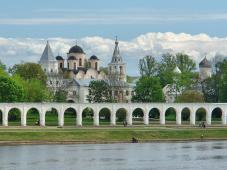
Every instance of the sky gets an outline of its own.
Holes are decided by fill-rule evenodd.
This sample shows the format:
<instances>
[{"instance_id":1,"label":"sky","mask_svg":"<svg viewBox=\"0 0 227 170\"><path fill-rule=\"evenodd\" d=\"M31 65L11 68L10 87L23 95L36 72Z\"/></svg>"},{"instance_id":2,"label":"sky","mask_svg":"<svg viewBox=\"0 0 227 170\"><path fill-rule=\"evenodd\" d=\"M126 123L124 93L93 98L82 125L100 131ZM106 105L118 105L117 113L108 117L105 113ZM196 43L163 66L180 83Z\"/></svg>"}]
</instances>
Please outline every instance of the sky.
<instances>
[{"instance_id":1,"label":"sky","mask_svg":"<svg viewBox=\"0 0 227 170\"><path fill-rule=\"evenodd\" d=\"M29 61L36 62L38 61L45 46L46 41L50 39L50 44L55 55L61 54L64 58L70 47L76 43L82 47L88 56L95 54L101 59L103 66L106 66L110 60L113 52L115 35L119 37L121 54L127 66L127 71L129 75L138 75L138 60L146 55L152 55L158 58L164 53L169 52L173 53L182 52L189 54L194 61L198 64L205 55L210 59L217 55L227 56L227 0L192 0L188 1L176 0L109 0L41 0L36 1L26 0L14 1L16 0L0 0L0 59L9 67L17 63Z\"/></svg>"}]
</instances>

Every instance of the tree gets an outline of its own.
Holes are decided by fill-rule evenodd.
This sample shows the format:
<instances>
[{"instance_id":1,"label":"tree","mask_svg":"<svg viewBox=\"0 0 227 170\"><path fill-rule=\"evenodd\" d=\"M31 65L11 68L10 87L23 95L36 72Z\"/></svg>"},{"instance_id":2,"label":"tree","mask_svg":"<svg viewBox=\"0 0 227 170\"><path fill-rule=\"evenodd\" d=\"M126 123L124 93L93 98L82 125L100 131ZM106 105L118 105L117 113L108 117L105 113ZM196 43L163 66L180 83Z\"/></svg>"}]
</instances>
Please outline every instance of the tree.
<instances>
[{"instance_id":1,"label":"tree","mask_svg":"<svg viewBox=\"0 0 227 170\"><path fill-rule=\"evenodd\" d=\"M111 92L111 88L110 86L106 81L102 80L93 80L95 81L91 81L89 85L89 90L88 88L89 94L87 96L87 100L91 103L98 103L113 102L113 100Z\"/></svg>"},{"instance_id":2,"label":"tree","mask_svg":"<svg viewBox=\"0 0 227 170\"><path fill-rule=\"evenodd\" d=\"M156 77L142 77L138 80L140 81L137 81L136 86L134 92L135 90L135 94L132 98L132 101L135 102L162 102L163 100L163 95L162 88L160 82L160 80Z\"/></svg>"},{"instance_id":3,"label":"tree","mask_svg":"<svg viewBox=\"0 0 227 170\"><path fill-rule=\"evenodd\" d=\"M179 103L203 103L204 101L204 97L202 93L198 91L192 90L186 90L188 91L184 91L181 95L177 97L176 102Z\"/></svg>"},{"instance_id":4,"label":"tree","mask_svg":"<svg viewBox=\"0 0 227 170\"><path fill-rule=\"evenodd\" d=\"M24 91L23 87L11 78L6 76L0 76L0 102L22 102L24 98Z\"/></svg>"},{"instance_id":5,"label":"tree","mask_svg":"<svg viewBox=\"0 0 227 170\"><path fill-rule=\"evenodd\" d=\"M143 58L139 60L139 68L141 76L153 76L157 75L157 72L158 66L157 62L156 62L154 57L150 55L151 56L147 55L149 56L146 56Z\"/></svg>"},{"instance_id":6,"label":"tree","mask_svg":"<svg viewBox=\"0 0 227 170\"><path fill-rule=\"evenodd\" d=\"M64 90L59 90L57 91L56 91L54 95L54 100L53 98L54 102L66 102L67 98L67 92Z\"/></svg>"},{"instance_id":7,"label":"tree","mask_svg":"<svg viewBox=\"0 0 227 170\"><path fill-rule=\"evenodd\" d=\"M4 64L0 61L0 69L4 71L6 70L6 65Z\"/></svg>"},{"instance_id":8,"label":"tree","mask_svg":"<svg viewBox=\"0 0 227 170\"><path fill-rule=\"evenodd\" d=\"M42 69L40 65L35 63L26 63L22 64L17 64L13 66L13 67L9 69L9 72L13 75L18 75L24 79L25 80L32 80L36 79L41 81L44 84L46 84L47 77L45 73Z\"/></svg>"},{"instance_id":9,"label":"tree","mask_svg":"<svg viewBox=\"0 0 227 170\"><path fill-rule=\"evenodd\" d=\"M177 53L176 56L176 65L178 66L182 73L187 72L191 72L195 70L196 69L196 65L194 61L191 59L190 58L187 54L179 53Z\"/></svg>"}]
</instances>

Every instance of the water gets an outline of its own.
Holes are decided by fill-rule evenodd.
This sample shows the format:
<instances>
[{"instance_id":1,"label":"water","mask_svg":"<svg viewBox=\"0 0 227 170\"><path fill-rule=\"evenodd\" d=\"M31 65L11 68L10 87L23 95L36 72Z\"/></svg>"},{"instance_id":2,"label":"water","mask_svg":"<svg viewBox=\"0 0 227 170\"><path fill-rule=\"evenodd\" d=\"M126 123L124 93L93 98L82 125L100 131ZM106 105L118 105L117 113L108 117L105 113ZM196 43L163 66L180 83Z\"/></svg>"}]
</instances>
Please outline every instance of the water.
<instances>
[{"instance_id":1,"label":"water","mask_svg":"<svg viewBox=\"0 0 227 170\"><path fill-rule=\"evenodd\" d=\"M198 170L202 169L209 170L227 170L227 141L220 141L216 142L201 142L179 143L165 143L121 144L87 144L65 145L33 145L11 146L0 146L0 169L7 170L11 170L15 169L20 170L61 170L65 169L88 170L148 170L152 169L159 170L171 169L175 170L180 169L193 169Z\"/></svg>"}]
</instances>

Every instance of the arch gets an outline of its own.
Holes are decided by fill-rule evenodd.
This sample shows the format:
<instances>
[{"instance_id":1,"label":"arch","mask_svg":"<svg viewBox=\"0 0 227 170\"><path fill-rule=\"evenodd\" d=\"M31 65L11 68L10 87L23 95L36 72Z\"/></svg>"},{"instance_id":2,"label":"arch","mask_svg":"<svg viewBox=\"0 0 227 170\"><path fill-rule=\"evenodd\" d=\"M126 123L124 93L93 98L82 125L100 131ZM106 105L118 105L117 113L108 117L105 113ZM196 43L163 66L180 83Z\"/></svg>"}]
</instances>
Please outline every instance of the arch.
<instances>
[{"instance_id":1,"label":"arch","mask_svg":"<svg viewBox=\"0 0 227 170\"><path fill-rule=\"evenodd\" d=\"M174 107L170 107L166 109L165 114L165 118L167 123L166 124L170 123L168 124L173 124L174 123L175 125L176 119L177 114L176 116L177 113L176 110Z\"/></svg>"},{"instance_id":2,"label":"arch","mask_svg":"<svg viewBox=\"0 0 227 170\"><path fill-rule=\"evenodd\" d=\"M100 125L109 125L110 124L111 114L111 110L109 108L105 107L101 109L100 108L99 115L99 121Z\"/></svg>"},{"instance_id":3,"label":"arch","mask_svg":"<svg viewBox=\"0 0 227 170\"><path fill-rule=\"evenodd\" d=\"M198 124L202 121L206 122L204 121L206 121L207 110L203 107L201 107L197 109L195 113L195 116L196 124Z\"/></svg>"},{"instance_id":4,"label":"arch","mask_svg":"<svg viewBox=\"0 0 227 170\"><path fill-rule=\"evenodd\" d=\"M70 107L66 109L65 108L64 115L64 126L75 126L76 124L77 113L76 109L75 109L71 107Z\"/></svg>"},{"instance_id":5,"label":"arch","mask_svg":"<svg viewBox=\"0 0 227 170\"><path fill-rule=\"evenodd\" d=\"M82 114L82 124L85 125L93 125L93 122L94 112L93 108L89 107L87 107L83 109Z\"/></svg>"},{"instance_id":6,"label":"arch","mask_svg":"<svg viewBox=\"0 0 227 170\"><path fill-rule=\"evenodd\" d=\"M159 109L157 108L152 108L151 110L150 108L149 115L149 121L153 123L151 124L160 124L160 113L161 113Z\"/></svg>"},{"instance_id":7,"label":"arch","mask_svg":"<svg viewBox=\"0 0 227 170\"><path fill-rule=\"evenodd\" d=\"M144 123L143 116L144 118L144 110L141 108L135 108L132 113L132 118L133 124L139 125L143 125Z\"/></svg>"},{"instance_id":8,"label":"arch","mask_svg":"<svg viewBox=\"0 0 227 170\"><path fill-rule=\"evenodd\" d=\"M8 111L8 125L11 126L20 126L21 124L21 113L22 113L20 109L18 108L14 108L16 107L12 108Z\"/></svg>"},{"instance_id":9,"label":"arch","mask_svg":"<svg viewBox=\"0 0 227 170\"><path fill-rule=\"evenodd\" d=\"M122 125L125 120L127 123L127 116L128 112L127 109L123 108L118 108L116 112L116 124L118 124Z\"/></svg>"},{"instance_id":10,"label":"arch","mask_svg":"<svg viewBox=\"0 0 227 170\"><path fill-rule=\"evenodd\" d=\"M39 126L40 124L40 113L38 109L33 107L31 108L29 108L26 114L28 115L26 117L27 121L27 125L30 126Z\"/></svg>"},{"instance_id":11,"label":"arch","mask_svg":"<svg viewBox=\"0 0 227 170\"><path fill-rule=\"evenodd\" d=\"M72 99L70 99L66 101L68 102L66 103L74 103L76 102Z\"/></svg>"},{"instance_id":12,"label":"arch","mask_svg":"<svg viewBox=\"0 0 227 170\"><path fill-rule=\"evenodd\" d=\"M46 111L45 114L45 125L48 126L58 126L58 110L55 108L52 107Z\"/></svg>"},{"instance_id":13,"label":"arch","mask_svg":"<svg viewBox=\"0 0 227 170\"><path fill-rule=\"evenodd\" d=\"M188 107L184 107L181 111L181 116L182 124L190 124L190 117L191 111Z\"/></svg>"},{"instance_id":14,"label":"arch","mask_svg":"<svg viewBox=\"0 0 227 170\"><path fill-rule=\"evenodd\" d=\"M217 107L213 109L211 113L211 120L212 124L222 124L222 118L223 110L219 107Z\"/></svg>"},{"instance_id":15,"label":"arch","mask_svg":"<svg viewBox=\"0 0 227 170\"><path fill-rule=\"evenodd\" d=\"M1 109L0 110L0 125L2 125L3 121L2 122L3 118L3 113Z\"/></svg>"}]
</instances>

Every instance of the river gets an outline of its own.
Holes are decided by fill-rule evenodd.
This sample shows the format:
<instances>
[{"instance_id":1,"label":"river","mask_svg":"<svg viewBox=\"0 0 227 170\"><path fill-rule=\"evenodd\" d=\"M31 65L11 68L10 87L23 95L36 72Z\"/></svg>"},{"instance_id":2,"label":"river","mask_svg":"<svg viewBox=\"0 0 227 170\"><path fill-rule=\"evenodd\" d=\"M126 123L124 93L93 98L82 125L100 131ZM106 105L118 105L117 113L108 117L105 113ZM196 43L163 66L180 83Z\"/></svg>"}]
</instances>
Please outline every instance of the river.
<instances>
[{"instance_id":1,"label":"river","mask_svg":"<svg viewBox=\"0 0 227 170\"><path fill-rule=\"evenodd\" d=\"M86 144L64 145L29 145L7 146L0 146L0 169L7 170L53 170L73 169L78 170L151 170L149 169L162 170L169 169L174 170L181 169L188 170L186 169L204 170L227 170L227 141L213 141L211 142L198 142L176 143L148 143L126 144Z\"/></svg>"}]
</instances>

